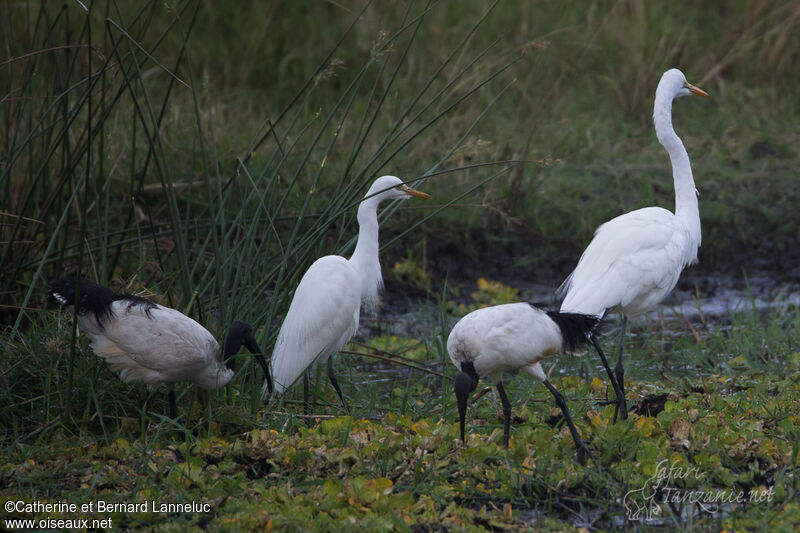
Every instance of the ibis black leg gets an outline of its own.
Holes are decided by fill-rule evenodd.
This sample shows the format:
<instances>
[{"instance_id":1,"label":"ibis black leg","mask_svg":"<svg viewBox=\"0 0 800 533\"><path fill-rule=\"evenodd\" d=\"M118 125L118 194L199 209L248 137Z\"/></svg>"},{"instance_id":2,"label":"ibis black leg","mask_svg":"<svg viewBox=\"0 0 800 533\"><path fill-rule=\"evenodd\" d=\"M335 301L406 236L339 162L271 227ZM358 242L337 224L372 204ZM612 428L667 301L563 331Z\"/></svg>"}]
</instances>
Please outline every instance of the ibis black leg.
<instances>
[{"instance_id":1,"label":"ibis black leg","mask_svg":"<svg viewBox=\"0 0 800 533\"><path fill-rule=\"evenodd\" d=\"M148 414L149 404L152 394L152 392L148 389L144 400L142 412L142 421L146 426L148 418Z\"/></svg>"},{"instance_id":2,"label":"ibis black leg","mask_svg":"<svg viewBox=\"0 0 800 533\"><path fill-rule=\"evenodd\" d=\"M618 356L615 368L615 375L622 394L622 402L618 402L615 408L614 422L616 422L617 412L620 409L620 418L623 420L627 419L627 404L624 385L624 371L622 359L627 322L627 317L623 316L620 336Z\"/></svg>"},{"instance_id":3,"label":"ibis black leg","mask_svg":"<svg viewBox=\"0 0 800 533\"><path fill-rule=\"evenodd\" d=\"M504 446L509 447L511 407L503 386L501 381L497 385L497 389L502 403L504 418Z\"/></svg>"},{"instance_id":4,"label":"ibis black leg","mask_svg":"<svg viewBox=\"0 0 800 533\"><path fill-rule=\"evenodd\" d=\"M328 357L328 374L329 378L341 401L345 411L349 412L349 408L338 383L334 370L333 363L333 357Z\"/></svg>"},{"instance_id":5,"label":"ibis black leg","mask_svg":"<svg viewBox=\"0 0 800 533\"><path fill-rule=\"evenodd\" d=\"M565 400L558 390L553 387L546 379L543 383L548 389L554 397L557 405L561 410L565 420L576 446L578 460L580 464L584 464L586 454L595 463L595 459L583 440L580 437L569 413L567 405Z\"/></svg>"},{"instance_id":6,"label":"ibis black leg","mask_svg":"<svg viewBox=\"0 0 800 533\"><path fill-rule=\"evenodd\" d=\"M592 334L591 341L599 355L610 380L616 396L617 408L621 409L624 414L623 418L627 418L627 410L625 406L625 402L624 395L620 387L614 374L611 369L606 357L597 340L595 335Z\"/></svg>"},{"instance_id":7,"label":"ibis black leg","mask_svg":"<svg viewBox=\"0 0 800 533\"><path fill-rule=\"evenodd\" d=\"M168 396L169 399L170 417L174 420L178 418L178 415L176 401L176 397L174 389L170 386Z\"/></svg>"}]
</instances>

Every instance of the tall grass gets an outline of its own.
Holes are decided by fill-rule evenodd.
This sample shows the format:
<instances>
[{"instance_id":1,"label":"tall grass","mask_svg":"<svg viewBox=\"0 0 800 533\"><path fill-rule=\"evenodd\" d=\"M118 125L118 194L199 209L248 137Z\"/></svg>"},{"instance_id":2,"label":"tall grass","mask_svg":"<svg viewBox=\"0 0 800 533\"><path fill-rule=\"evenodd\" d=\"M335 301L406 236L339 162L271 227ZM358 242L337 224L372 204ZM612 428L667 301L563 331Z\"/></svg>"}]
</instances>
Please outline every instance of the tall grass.
<instances>
[{"instance_id":1,"label":"tall grass","mask_svg":"<svg viewBox=\"0 0 800 533\"><path fill-rule=\"evenodd\" d=\"M760 424L753 441L791 447L791 461L781 460L775 484L789 489L798 448L791 401L800 319L795 306L765 314L743 310L722 326L708 322L677 335L639 333L630 344L632 388L639 397L662 392L676 410L698 413L697 433L711 439L695 452L670 443L669 416L654 426L602 424L603 386L574 376L578 363L559 360L561 389L585 416L580 424L606 470L576 470L541 387L520 376L509 385L515 416L512 450L501 450L498 404L489 393L475 403L471 434L483 434L481 446L457 446L454 408L447 374L448 290L463 262L500 274L515 269L540 276L543 264L562 276L598 223L628 208L673 202L666 161L650 130L652 87L663 69L677 65L715 98L709 103L681 103L675 120L696 167L705 235L701 260L712 269L729 261L731 248L781 253L797 242L797 99L797 31L800 15L796 3L760 1L689 3L506 1L488 7L482 2L120 2L100 0L90 3L0 3L0 116L0 445L11 456L3 472L16 499L87 492L75 472L90 472L92 494L123 482L132 499L152 490L188 501L222 495L214 518L241 517L224 504L254 503L240 514L261 520L266 501L291 500L276 523L312 523L299 510L330 520L311 488L365 477L391 478L406 514L416 500L430 503L431 524L476 505L530 507L561 523L590 516L593 524L615 526L621 495L641 481L643 463L678 453L725 477L724 487L773 468L740 453L738 424ZM144 390L118 380L75 331L74 317L47 303L45 288L53 278L77 271L121 291L139 293L187 312L221 338L234 317L253 322L267 352L301 274L317 256L349 252L354 243L356 206L374 177L393 173L435 194L434 205L391 204L381 212L383 257L401 246L425 268L439 268L458 249L427 339L372 341L367 350L409 367L379 382L354 365L347 369L356 415L394 415L381 425L343 418L313 431L292 431L305 422L273 403L257 422L262 377L248 358L240 358L233 385L211 396L180 388L180 424L156 416L155 434L145 430L138 418ZM240 433L258 426L283 430L264 441L277 455L250 457L248 435L217 456L218 439L187 447L203 434ZM119 437L139 440L133 447L122 441L90 455L81 447L87 440L113 442ZM308 468L302 446L340 456ZM155 463L141 449L152 445L172 453ZM352 429L373 440L349 448ZM187 484L182 468L191 463L200 475ZM162 396L155 396L151 411L167 410ZM227 498L252 486L254 498ZM172 476L153 468L170 460ZM483 508L474 524L490 524ZM93 471L100 460L117 466ZM364 510L339 501L350 513ZM315 20L314 32L298 32Z\"/></svg>"},{"instance_id":2,"label":"tall grass","mask_svg":"<svg viewBox=\"0 0 800 533\"><path fill-rule=\"evenodd\" d=\"M53 7L45 4L36 13L6 6L11 58L3 65L6 71L3 143L4 162L0 183L9 201L3 208L3 253L4 359L21 350L28 357L52 355L35 371L16 365L2 371L12 386L5 390L7 427L22 427L38 421L101 421L110 408L120 415L126 409L105 405L99 380L104 367L87 353L73 329L60 318L57 328L43 310L47 282L75 271L121 291L138 292L193 315L220 337L234 318L243 318L258 326L262 345L268 349L299 277L317 256L346 251L353 243L355 207L372 180L382 173L395 173L420 184L455 171L473 181L467 192L506 169L510 163L459 168L447 163L508 86L507 68L518 58L493 56L493 45L473 46L471 39L494 7L482 9L445 57L425 67L417 85L395 86L422 44L419 37L440 4L411 3L376 34L361 63L345 69L335 55L350 46L363 14L355 13L327 53L316 53L318 64L289 100L259 120L260 125L232 157L222 153L217 109L192 58L202 4L193 1L167 5L153 1L137 8L111 1ZM442 152L426 165L410 165L406 154L440 134ZM396 204L382 211L382 220L392 214L407 231L429 216L400 211ZM253 378L245 393L227 398L254 410L260 405L260 382ZM49 323L44 345L25 345L42 322ZM480 99L476 112L461 116L465 103ZM235 62L258 62L259 53L232 57ZM322 92L337 95L333 100L316 96ZM447 118L460 115L457 128ZM32 401L30 390L41 394Z\"/></svg>"},{"instance_id":3,"label":"tall grass","mask_svg":"<svg viewBox=\"0 0 800 533\"><path fill-rule=\"evenodd\" d=\"M220 337L234 316L254 322L267 350L302 271L319 255L350 250L355 232L354 208L373 178L387 172L418 183L438 198L435 206L390 206L382 212L384 254L401 241L410 256L452 276L488 273L563 277L597 224L629 208L673 203L667 163L652 134L649 115L654 84L665 67L678 66L714 96L710 102L681 102L675 122L690 151L699 185L705 237L700 263L710 270L731 263L731 247L776 257L797 248L796 180L790 170L796 157L797 102L781 95L797 93L798 13L795 3L760 1L662 4L630 2L579 3L504 1L493 7L480 2L357 3L357 7L328 2L216 3L194 2L129 4L110 0L91 3L0 4L0 37L9 57L0 60L0 255L0 314L4 325L4 358L13 359L0 378L23 387L47 380L18 363L42 348L29 336L38 330L51 348L68 338L68 359L57 358L51 374L74 377L69 383L49 377L52 387L33 402L16 390L5 404L34 409L22 418L39 421L42 402L58 407L77 395L97 404L80 376L104 371L63 321L49 323L44 287L55 277L77 271L119 290L141 293L192 314ZM256 408L258 383L251 379L246 396L230 400ZM443 256L456 248L461 254L449 268ZM425 221L423 240L408 230ZM540 162L522 166L491 163L516 160ZM297 36L313 20L316 31Z\"/></svg>"},{"instance_id":4,"label":"tall grass","mask_svg":"<svg viewBox=\"0 0 800 533\"><path fill-rule=\"evenodd\" d=\"M800 198L791 170L798 159L796 126L800 113L794 97L800 87L792 65L800 52L797 40L789 38L800 30L800 15L794 2L752 0L732 3L723 1L654 3L630 1L578 2L570 3L503 0L470 40L478 48L496 41L494 57L523 53L523 58L513 69L514 82L505 98L452 159L456 161L516 158L543 162L522 167L436 218L428 243L431 250L452 249L453 242L469 251L462 259L473 269L499 270L505 276L536 275L544 268L544 277L563 277L600 223L624 211L648 205L672 207L674 200L668 160L653 133L651 115L655 86L663 70L679 66L690 80L711 92L711 100L685 99L675 106L675 126L690 152L700 195L705 234L700 269L737 271L741 262L755 269L752 259L731 256L728 250L747 248L773 266L796 247L798 218L790 206ZM278 77L259 64L230 61L226 54L212 56L213 40L201 43L211 64L205 67L220 75L209 79L229 98L232 113L265 89L285 100L295 93L294 80L314 69L315 48L330 49L347 20L340 8L326 2L248 6L245 10L206 7L203 13L227 34L249 35L265 31L276 38L258 40L266 62L275 61ZM410 51L407 67L395 84L402 99L405 85L420 85L426 63L442 61L484 7L482 2L440 2L418 33L423 46ZM361 61L389 17L400 17L402 4L382 2L368 6L362 23L355 28L357 44L334 54L343 66ZM405 159L430 161L441 155L430 146L408 146ZM325 21L301 43L287 37L307 19ZM311 96L311 110L330 102L338 92L319 91ZM455 176L441 182L446 194L462 185ZM242 46L255 47L252 37L242 37ZM457 126L466 120L457 114L449 118ZM488 71L494 59L477 66ZM480 101L466 103L473 112Z\"/></svg>"}]
</instances>

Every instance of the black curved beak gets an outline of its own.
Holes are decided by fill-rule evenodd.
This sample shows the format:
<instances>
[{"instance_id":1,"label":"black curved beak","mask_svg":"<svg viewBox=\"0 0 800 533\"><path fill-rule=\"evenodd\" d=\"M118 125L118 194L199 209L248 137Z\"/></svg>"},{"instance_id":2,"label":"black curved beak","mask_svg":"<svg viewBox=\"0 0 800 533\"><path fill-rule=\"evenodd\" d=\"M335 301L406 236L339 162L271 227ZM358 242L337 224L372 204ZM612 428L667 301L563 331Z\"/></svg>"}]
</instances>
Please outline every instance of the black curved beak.
<instances>
[{"instance_id":1,"label":"black curved beak","mask_svg":"<svg viewBox=\"0 0 800 533\"><path fill-rule=\"evenodd\" d=\"M252 334L248 334L244 339L243 344L247 350L254 354L256 360L261 367L264 373L270 396L273 392L273 384L269 368L261 350Z\"/></svg>"},{"instance_id":2,"label":"black curved beak","mask_svg":"<svg viewBox=\"0 0 800 533\"><path fill-rule=\"evenodd\" d=\"M460 430L461 442L465 442L465 423L467 402L469 395L477 386L477 381L471 376L465 372L461 372L455 376L454 383L454 389L456 397L459 414Z\"/></svg>"}]
</instances>

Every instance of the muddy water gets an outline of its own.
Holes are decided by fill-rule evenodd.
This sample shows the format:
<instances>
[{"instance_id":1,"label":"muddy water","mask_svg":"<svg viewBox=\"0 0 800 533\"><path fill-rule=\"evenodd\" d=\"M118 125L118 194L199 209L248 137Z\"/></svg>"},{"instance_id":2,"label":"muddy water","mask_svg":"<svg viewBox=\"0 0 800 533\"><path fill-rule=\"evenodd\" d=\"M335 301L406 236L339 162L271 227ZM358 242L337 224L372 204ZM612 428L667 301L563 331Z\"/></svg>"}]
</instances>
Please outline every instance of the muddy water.
<instances>
[{"instance_id":1,"label":"muddy water","mask_svg":"<svg viewBox=\"0 0 800 533\"><path fill-rule=\"evenodd\" d=\"M776 278L767 274L756 274L746 278L727 275L698 276L684 275L678 285L662 303L651 311L648 316L637 319L634 323L641 325L649 320L698 320L727 322L732 314L757 311L762 312L778 307L800 306L800 284L791 280ZM395 292L385 298L382 310L377 317L364 317L359 334L365 338L382 330L386 333L411 338L430 338L440 326L440 312L434 303L420 299L398 299L399 293ZM522 281L512 282L508 285L519 288L529 301L539 302L556 307L553 294L557 284L533 284ZM470 294L475 288L465 285L460 292ZM454 324L458 318L451 318L449 322Z\"/></svg>"},{"instance_id":2,"label":"muddy water","mask_svg":"<svg viewBox=\"0 0 800 533\"><path fill-rule=\"evenodd\" d=\"M679 285L658 308L651 312L651 317L663 316L684 317L690 320L701 318L726 320L731 314L745 312L764 311L783 306L800 306L800 286L792 281L783 280L767 274L757 274L746 278L726 275L710 276L684 276Z\"/></svg>"},{"instance_id":3,"label":"muddy water","mask_svg":"<svg viewBox=\"0 0 800 533\"><path fill-rule=\"evenodd\" d=\"M675 290L646 317L640 317L630 324L626 343L636 341L642 328L650 324L651 328L656 326L662 338L701 335L708 329L700 326L711 324L716 329L729 327L731 316L739 313L766 312L783 308L800 306L800 285L792 279L775 277L767 274L755 274L746 278L727 275L684 275ZM401 291L390 291L378 316L363 316L358 336L363 340L375 335L384 334L431 341L441 334L446 334L459 318L449 316L443 325L441 312L435 303L420 296L416 298L403 297ZM546 368L555 363L552 371L562 375L605 376L599 358L562 355L546 361ZM661 374L666 367L680 374L681 361L632 361L626 357L626 372L630 377L643 378ZM534 284L511 280L508 285L517 287L528 300L556 307L553 294L557 284ZM407 369L396 365L365 362L364 370L375 375L377 380L388 380L407 373ZM613 364L617 333L615 317L608 317L602 330L603 343ZM461 289L461 294L468 295L475 289L466 284ZM441 363L422 363L439 371L443 370Z\"/></svg>"}]
</instances>

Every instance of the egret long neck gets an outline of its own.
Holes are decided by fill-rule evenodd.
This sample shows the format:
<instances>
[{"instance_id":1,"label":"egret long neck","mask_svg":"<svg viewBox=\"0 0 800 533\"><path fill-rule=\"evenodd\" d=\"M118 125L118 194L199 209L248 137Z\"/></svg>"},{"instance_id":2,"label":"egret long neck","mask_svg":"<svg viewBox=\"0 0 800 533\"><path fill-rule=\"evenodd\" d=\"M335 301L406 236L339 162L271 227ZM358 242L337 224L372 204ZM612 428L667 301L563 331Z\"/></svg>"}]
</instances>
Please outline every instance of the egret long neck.
<instances>
[{"instance_id":1,"label":"egret long neck","mask_svg":"<svg viewBox=\"0 0 800 533\"><path fill-rule=\"evenodd\" d=\"M675 216L685 224L693 242L694 255L693 259L696 259L696 250L701 241L701 228L698 204L698 199L688 154L681 140L676 134L672 125L672 97L661 93L657 93L654 111L654 124L658 139L669 155L672 167L676 201L675 208Z\"/></svg>"},{"instance_id":2,"label":"egret long neck","mask_svg":"<svg viewBox=\"0 0 800 533\"><path fill-rule=\"evenodd\" d=\"M361 299L367 308L373 308L377 306L379 293L383 286L382 278L378 254L379 244L378 236L379 232L377 213L378 201L374 196L361 202L359 206L357 218L359 225L359 234L355 250L349 261L355 266L361 276Z\"/></svg>"}]
</instances>

